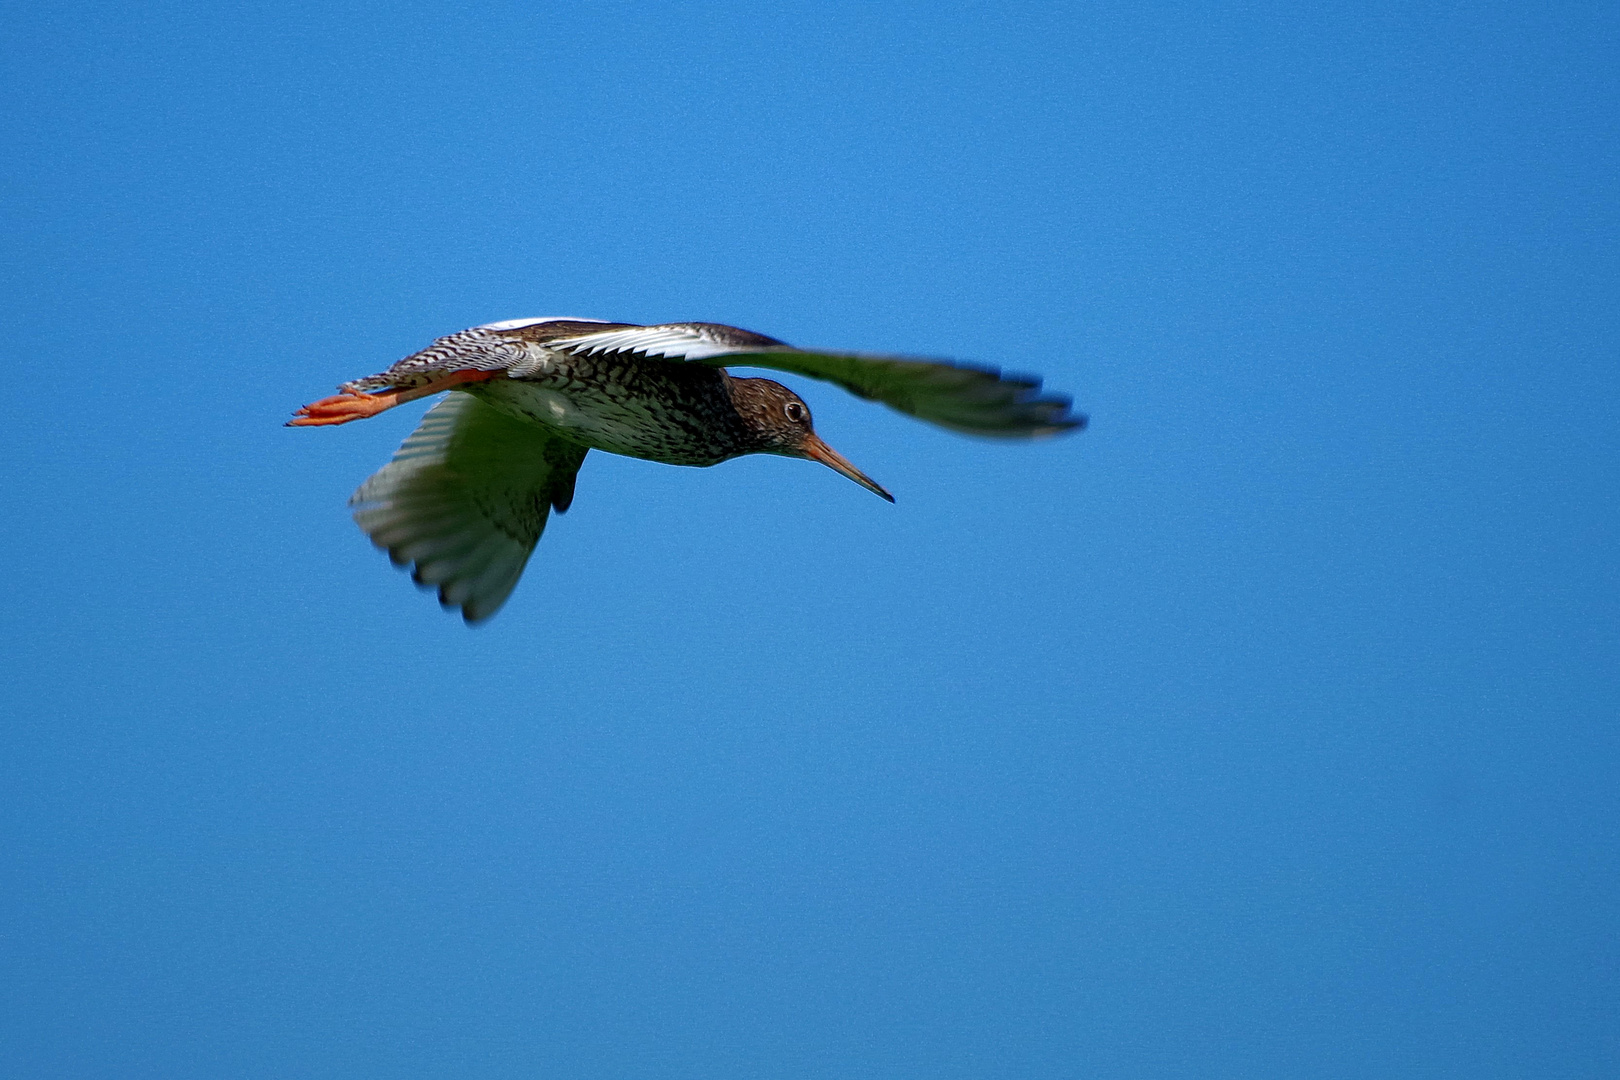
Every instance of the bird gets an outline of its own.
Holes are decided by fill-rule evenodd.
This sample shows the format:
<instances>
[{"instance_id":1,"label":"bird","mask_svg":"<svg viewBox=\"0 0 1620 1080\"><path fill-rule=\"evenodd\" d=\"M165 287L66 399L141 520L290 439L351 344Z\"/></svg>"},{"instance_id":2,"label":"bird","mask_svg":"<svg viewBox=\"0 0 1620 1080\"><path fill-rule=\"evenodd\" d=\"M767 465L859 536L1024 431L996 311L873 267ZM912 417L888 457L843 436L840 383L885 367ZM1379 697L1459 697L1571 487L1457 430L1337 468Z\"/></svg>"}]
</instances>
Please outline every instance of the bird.
<instances>
[{"instance_id":1,"label":"bird","mask_svg":"<svg viewBox=\"0 0 1620 1080\"><path fill-rule=\"evenodd\" d=\"M937 426L972 435L1031 440L1085 428L1087 416L1072 412L1070 397L1042 393L1040 378L1002 373L996 367L910 357L798 349L771 337L717 323L687 322L648 325L583 318L545 317L492 322L442 337L379 374L340 384L337 394L298 408L288 427L337 426L447 391L385 465L356 490L349 501L359 527L421 586L436 589L440 603L474 625L496 614L517 584L553 510L567 512L582 463L590 449L676 465L709 466L748 453L767 453L819 461L892 504L894 497L816 435L808 406L794 391L770 379L734 377L726 367L764 368L823 380Z\"/></svg>"}]
</instances>

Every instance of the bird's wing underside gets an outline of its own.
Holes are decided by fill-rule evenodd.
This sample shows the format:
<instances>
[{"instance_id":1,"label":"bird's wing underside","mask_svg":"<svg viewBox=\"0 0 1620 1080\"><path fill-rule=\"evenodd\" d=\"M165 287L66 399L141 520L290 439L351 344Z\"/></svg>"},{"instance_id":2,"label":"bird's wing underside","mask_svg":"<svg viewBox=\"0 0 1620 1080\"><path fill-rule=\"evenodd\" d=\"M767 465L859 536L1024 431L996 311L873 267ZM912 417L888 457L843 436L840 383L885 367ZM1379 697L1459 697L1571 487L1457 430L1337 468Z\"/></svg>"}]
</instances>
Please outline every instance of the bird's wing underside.
<instances>
[{"instance_id":1,"label":"bird's wing underside","mask_svg":"<svg viewBox=\"0 0 1620 1080\"><path fill-rule=\"evenodd\" d=\"M1085 427L1086 416L1071 413L1068 396L1040 393L1040 378L1003 373L994 367L902 357L802 350L750 332L718 324L682 323L640 327L612 325L569 337L554 337L545 342L548 349L591 355L626 353L721 366L746 366L772 369L832 382L862 398L880 401L903 413L962 433L1009 438L1036 438Z\"/></svg>"},{"instance_id":2,"label":"bird's wing underside","mask_svg":"<svg viewBox=\"0 0 1620 1080\"><path fill-rule=\"evenodd\" d=\"M430 410L387 465L368 479L351 497L356 522L399 566L414 563L413 578L418 584L437 587L441 604L460 607L468 623L486 619L500 608L516 584L544 528L551 508L564 512L572 500L576 475L587 452L586 448L548 434L545 428L513 419L466 393L453 393Z\"/></svg>"}]
</instances>

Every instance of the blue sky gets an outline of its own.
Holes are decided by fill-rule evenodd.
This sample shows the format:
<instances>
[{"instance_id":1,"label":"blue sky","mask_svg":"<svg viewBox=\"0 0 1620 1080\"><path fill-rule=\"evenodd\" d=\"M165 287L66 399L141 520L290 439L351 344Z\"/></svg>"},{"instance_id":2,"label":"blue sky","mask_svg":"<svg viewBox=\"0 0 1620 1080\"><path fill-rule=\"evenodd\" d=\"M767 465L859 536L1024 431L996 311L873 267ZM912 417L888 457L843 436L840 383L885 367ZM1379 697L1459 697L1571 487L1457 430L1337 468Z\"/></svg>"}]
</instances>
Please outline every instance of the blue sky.
<instances>
[{"instance_id":1,"label":"blue sky","mask_svg":"<svg viewBox=\"0 0 1620 1080\"><path fill-rule=\"evenodd\" d=\"M0 221L11 386L0 537L12 598L0 632L0 1075L25 1077L1604 1077L1620 1069L1620 662L1620 406L1620 18L1606 5L1110 5L610 5L6 6ZM826 439L899 497L891 507L820 466L765 456L695 471L593 454L505 611L473 630L412 589L349 521L344 499L411 429L422 405L335 430L282 429L289 410L468 324L540 314L729 322L807 346L958 356L1040 373L1093 417L1085 434L1028 447L958 439L813 383L798 383Z\"/></svg>"}]
</instances>

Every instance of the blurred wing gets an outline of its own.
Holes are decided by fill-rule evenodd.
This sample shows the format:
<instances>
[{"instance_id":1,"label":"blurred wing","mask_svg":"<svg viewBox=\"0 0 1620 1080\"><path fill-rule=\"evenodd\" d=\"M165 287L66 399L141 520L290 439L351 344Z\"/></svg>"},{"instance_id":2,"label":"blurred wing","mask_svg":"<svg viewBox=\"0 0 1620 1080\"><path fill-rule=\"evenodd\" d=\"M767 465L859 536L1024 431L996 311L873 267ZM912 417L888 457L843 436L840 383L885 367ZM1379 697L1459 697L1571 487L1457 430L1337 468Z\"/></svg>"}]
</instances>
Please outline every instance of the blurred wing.
<instances>
[{"instance_id":1,"label":"blurred wing","mask_svg":"<svg viewBox=\"0 0 1620 1080\"><path fill-rule=\"evenodd\" d=\"M723 366L749 366L779 370L831 382L860 397L883 402L901 412L955 431L976 435L1035 439L1085 427L1086 416L1070 412L1071 399L1065 395L1041 394L1039 377L1005 374L995 367L913 358L800 350L764 336L717 324L685 323L643 327L623 327L550 341L547 348L591 355L622 352Z\"/></svg>"},{"instance_id":2,"label":"blurred wing","mask_svg":"<svg viewBox=\"0 0 1620 1080\"><path fill-rule=\"evenodd\" d=\"M511 418L464 392L453 392L428 412L386 466L369 478L351 497L355 521L399 566L414 563L413 579L419 584L438 587L439 601L447 607L460 606L468 623L488 618L500 608L518 581L554 507L563 513L572 501L576 475L588 450L555 436L543 427Z\"/></svg>"}]
</instances>

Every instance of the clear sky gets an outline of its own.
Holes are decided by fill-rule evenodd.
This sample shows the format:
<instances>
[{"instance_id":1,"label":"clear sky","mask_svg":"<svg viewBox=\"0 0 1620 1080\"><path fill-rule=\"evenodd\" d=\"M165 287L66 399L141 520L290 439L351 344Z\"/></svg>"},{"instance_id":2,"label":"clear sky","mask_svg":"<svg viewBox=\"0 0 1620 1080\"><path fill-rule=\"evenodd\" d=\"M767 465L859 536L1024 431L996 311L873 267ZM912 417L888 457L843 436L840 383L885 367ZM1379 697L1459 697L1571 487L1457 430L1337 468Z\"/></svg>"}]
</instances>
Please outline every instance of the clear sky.
<instances>
[{"instance_id":1,"label":"clear sky","mask_svg":"<svg viewBox=\"0 0 1620 1080\"><path fill-rule=\"evenodd\" d=\"M1603 1077L1620 1074L1620 304L1620 16L1613 4L845 4L5 4L0 77L0 253L9 387L0 540L8 584L0 657L0 1076L36 1078L998 1078ZM771 457L690 470L594 454L504 612L473 630L412 588L350 521L344 500L414 426L421 404L338 429L283 429L290 410L466 325L530 315L729 322L807 346L958 356L1040 373L1093 417L1087 433L1027 447L955 438L821 384L798 382L826 439L899 497L893 507L818 465Z\"/></svg>"}]
</instances>

